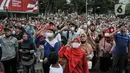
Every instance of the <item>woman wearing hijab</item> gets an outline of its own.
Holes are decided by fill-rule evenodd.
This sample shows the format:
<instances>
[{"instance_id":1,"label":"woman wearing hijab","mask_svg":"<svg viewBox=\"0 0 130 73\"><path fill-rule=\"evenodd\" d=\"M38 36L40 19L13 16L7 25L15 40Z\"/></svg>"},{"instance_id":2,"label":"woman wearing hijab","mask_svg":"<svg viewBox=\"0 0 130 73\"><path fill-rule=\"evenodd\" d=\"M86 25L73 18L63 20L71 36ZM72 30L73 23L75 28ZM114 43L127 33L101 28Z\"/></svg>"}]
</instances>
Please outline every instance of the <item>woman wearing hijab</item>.
<instances>
[{"instance_id":1,"label":"woman wearing hijab","mask_svg":"<svg viewBox=\"0 0 130 73\"><path fill-rule=\"evenodd\" d=\"M99 43L99 47L100 51L99 50L100 64L99 68L101 71L105 71L105 72L109 70L111 63L111 49L114 48L113 44L115 43L112 41L109 33L105 33L105 37L101 39Z\"/></svg>"},{"instance_id":2,"label":"woman wearing hijab","mask_svg":"<svg viewBox=\"0 0 130 73\"><path fill-rule=\"evenodd\" d=\"M88 57L90 55L93 54L93 50L91 45L87 42L87 37L86 33L82 33L81 35L80 33L81 46L82 48L85 52Z\"/></svg>"},{"instance_id":3,"label":"woman wearing hijab","mask_svg":"<svg viewBox=\"0 0 130 73\"><path fill-rule=\"evenodd\" d=\"M44 48L44 52L43 56L44 54L43 59L43 65L44 73L49 73L49 69L50 65L48 61L48 58L51 53L51 52L55 52L57 55L60 48L60 42L56 39L55 38L55 31L52 29L48 29L48 30L45 35L46 37L46 39L40 40L40 36L37 37L35 41L35 43L43 46ZM41 61L42 61L42 60L41 59Z\"/></svg>"},{"instance_id":4,"label":"woman wearing hijab","mask_svg":"<svg viewBox=\"0 0 130 73\"><path fill-rule=\"evenodd\" d=\"M85 52L83 51L81 47L81 43L79 39L77 38L76 38L72 41L71 41L69 45L71 47L63 46L58 53L59 57L65 58L67 60L66 65L64 71L64 73L89 73L87 59Z\"/></svg>"},{"instance_id":5,"label":"woman wearing hijab","mask_svg":"<svg viewBox=\"0 0 130 73\"><path fill-rule=\"evenodd\" d=\"M86 55L86 56L88 59L88 64L90 70L92 67L92 61L91 61L94 55L93 52L92 46L88 43L87 38L87 37L86 33L82 33L80 34L81 46L83 51L85 51Z\"/></svg>"},{"instance_id":6,"label":"woman wearing hijab","mask_svg":"<svg viewBox=\"0 0 130 73\"><path fill-rule=\"evenodd\" d=\"M30 37L29 33L25 32L23 36L23 41L21 45L21 49L19 50L21 55L21 62L25 69L25 73L29 73L29 70L31 70L31 73L35 73L35 71L34 67L36 59L35 58L34 54L36 50L35 46L32 40L30 40L31 35Z\"/></svg>"}]
</instances>

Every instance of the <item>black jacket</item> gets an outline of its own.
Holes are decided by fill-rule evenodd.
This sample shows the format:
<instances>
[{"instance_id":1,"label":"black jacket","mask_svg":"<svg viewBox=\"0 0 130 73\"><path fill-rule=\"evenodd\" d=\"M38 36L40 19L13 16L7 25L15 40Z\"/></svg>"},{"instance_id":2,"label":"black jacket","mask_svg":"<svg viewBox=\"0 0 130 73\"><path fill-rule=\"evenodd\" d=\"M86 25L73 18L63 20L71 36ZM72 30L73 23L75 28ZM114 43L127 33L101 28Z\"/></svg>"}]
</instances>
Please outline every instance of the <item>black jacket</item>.
<instances>
[{"instance_id":1,"label":"black jacket","mask_svg":"<svg viewBox=\"0 0 130 73\"><path fill-rule=\"evenodd\" d=\"M31 40L27 39L29 40L23 40L23 41L21 45L22 50L25 51L23 50L28 50L28 51L32 50L36 51L36 49L34 44Z\"/></svg>"}]
</instances>

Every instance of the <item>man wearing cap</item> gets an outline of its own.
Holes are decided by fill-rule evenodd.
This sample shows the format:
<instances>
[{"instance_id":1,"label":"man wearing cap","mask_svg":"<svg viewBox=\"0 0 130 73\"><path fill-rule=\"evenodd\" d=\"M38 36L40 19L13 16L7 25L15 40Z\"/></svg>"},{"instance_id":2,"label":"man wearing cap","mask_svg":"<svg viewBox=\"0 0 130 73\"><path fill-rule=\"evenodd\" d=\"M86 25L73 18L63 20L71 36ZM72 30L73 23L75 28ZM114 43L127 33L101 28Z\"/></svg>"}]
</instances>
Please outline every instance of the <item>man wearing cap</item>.
<instances>
[{"instance_id":1,"label":"man wearing cap","mask_svg":"<svg viewBox=\"0 0 130 73\"><path fill-rule=\"evenodd\" d=\"M25 31L23 27L19 26L15 26L15 31L13 33L13 35L16 39L17 37L18 42L18 46L19 44L18 49L21 49L22 45L21 47L21 44L23 40L23 36ZM17 61L18 59L17 63L18 62L17 66L19 69L20 65L20 61L21 63L20 58L20 53L17 54ZM15 35L14 33L15 32Z\"/></svg>"},{"instance_id":2,"label":"man wearing cap","mask_svg":"<svg viewBox=\"0 0 130 73\"><path fill-rule=\"evenodd\" d=\"M18 44L17 39L12 36L12 31L8 28L4 28L5 37L1 37L0 40L0 42L2 50L2 56L1 60L3 64L5 71L4 69L5 73L17 73L16 64L16 55L17 51L16 53L18 46Z\"/></svg>"}]
</instances>

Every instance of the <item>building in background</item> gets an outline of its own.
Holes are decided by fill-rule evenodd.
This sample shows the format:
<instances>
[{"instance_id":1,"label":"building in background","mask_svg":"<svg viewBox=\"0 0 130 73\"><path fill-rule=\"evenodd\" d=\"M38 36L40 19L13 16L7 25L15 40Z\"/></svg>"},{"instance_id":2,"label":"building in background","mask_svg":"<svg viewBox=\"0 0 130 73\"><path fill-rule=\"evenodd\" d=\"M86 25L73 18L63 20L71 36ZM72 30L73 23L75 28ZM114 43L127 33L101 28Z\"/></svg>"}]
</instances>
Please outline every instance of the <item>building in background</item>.
<instances>
[{"instance_id":1,"label":"building in background","mask_svg":"<svg viewBox=\"0 0 130 73\"><path fill-rule=\"evenodd\" d=\"M0 0L0 12L5 12L7 9L9 12L22 13L38 13L39 10L38 5L38 0ZM5 8L6 8L6 9L5 10Z\"/></svg>"}]
</instances>

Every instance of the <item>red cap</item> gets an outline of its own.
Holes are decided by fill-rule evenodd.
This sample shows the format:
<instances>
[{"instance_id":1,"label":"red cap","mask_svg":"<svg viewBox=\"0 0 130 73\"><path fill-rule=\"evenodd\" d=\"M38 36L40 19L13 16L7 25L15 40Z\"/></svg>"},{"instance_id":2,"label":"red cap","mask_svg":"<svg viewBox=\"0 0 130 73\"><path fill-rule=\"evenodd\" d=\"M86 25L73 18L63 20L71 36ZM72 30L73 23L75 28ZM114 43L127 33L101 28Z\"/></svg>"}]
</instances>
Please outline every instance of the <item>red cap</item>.
<instances>
[{"instance_id":1,"label":"red cap","mask_svg":"<svg viewBox=\"0 0 130 73\"><path fill-rule=\"evenodd\" d=\"M53 26L51 26L47 29L50 30L54 30L56 28Z\"/></svg>"}]
</instances>

